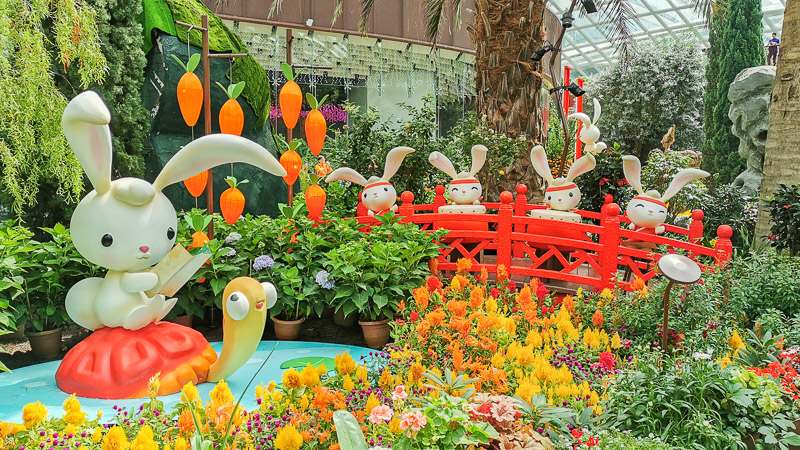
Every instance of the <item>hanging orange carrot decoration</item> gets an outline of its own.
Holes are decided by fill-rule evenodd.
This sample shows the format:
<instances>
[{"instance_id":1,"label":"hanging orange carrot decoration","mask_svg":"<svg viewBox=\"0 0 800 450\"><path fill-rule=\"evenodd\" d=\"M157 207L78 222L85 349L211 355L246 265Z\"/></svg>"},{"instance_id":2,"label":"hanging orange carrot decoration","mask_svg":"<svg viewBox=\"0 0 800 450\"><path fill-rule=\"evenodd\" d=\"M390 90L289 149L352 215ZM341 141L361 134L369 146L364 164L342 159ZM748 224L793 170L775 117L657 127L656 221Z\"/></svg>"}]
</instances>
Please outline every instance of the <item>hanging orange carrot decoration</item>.
<instances>
[{"instance_id":1,"label":"hanging orange carrot decoration","mask_svg":"<svg viewBox=\"0 0 800 450\"><path fill-rule=\"evenodd\" d=\"M242 192L238 189L238 185L250 182L247 180L243 180L238 183L236 178L232 176L228 176L225 180L230 187L221 194L220 199L220 209L225 220L230 225L236 223L244 210L245 202L245 198Z\"/></svg>"},{"instance_id":2,"label":"hanging orange carrot decoration","mask_svg":"<svg viewBox=\"0 0 800 450\"><path fill-rule=\"evenodd\" d=\"M287 79L287 81L281 89L279 95L279 105L281 110L283 121L287 129L294 129L298 120L303 100L302 92L298 84L294 81L295 77L291 67L286 63L282 63L281 67L283 72Z\"/></svg>"},{"instance_id":3,"label":"hanging orange carrot decoration","mask_svg":"<svg viewBox=\"0 0 800 450\"><path fill-rule=\"evenodd\" d=\"M179 63L186 73L180 79L177 86L177 97L180 110L183 117L188 126L193 127L197 122L202 108L203 100L203 89L201 81L193 71L200 62L200 54L193 54L189 59L188 64L184 64L177 56L172 55L175 60Z\"/></svg>"},{"instance_id":4,"label":"hanging orange carrot decoration","mask_svg":"<svg viewBox=\"0 0 800 450\"><path fill-rule=\"evenodd\" d=\"M193 240L187 247L191 254L194 255L201 253L211 253L209 245L210 241L207 235L202 230L206 229L213 219L211 216L191 215L187 215L184 217L189 229L196 230L191 236ZM199 283L203 283L206 279L205 277L201 277L196 280ZM206 263L207 264L211 263L209 258ZM205 268L207 266L203 265L201 269Z\"/></svg>"},{"instance_id":5,"label":"hanging orange carrot decoration","mask_svg":"<svg viewBox=\"0 0 800 450\"><path fill-rule=\"evenodd\" d=\"M200 196L205 191L208 179L208 171L203 171L183 181L187 189L192 196L196 198Z\"/></svg>"},{"instance_id":6,"label":"hanging orange carrot decoration","mask_svg":"<svg viewBox=\"0 0 800 450\"><path fill-rule=\"evenodd\" d=\"M244 116L242 108L237 99L242 92L245 86L245 81L230 85L227 89L217 82L217 85L227 94L229 99L225 103L220 110L219 116L220 132L226 134L230 134L240 136L242 132L244 124Z\"/></svg>"},{"instance_id":7,"label":"hanging orange carrot decoration","mask_svg":"<svg viewBox=\"0 0 800 450\"><path fill-rule=\"evenodd\" d=\"M319 103L312 94L307 93L306 97L309 104L312 109L307 116L305 123L305 131L307 144L313 155L318 156L322 150L326 136L327 128L327 124L325 118L319 109L327 98L327 94Z\"/></svg>"},{"instance_id":8,"label":"hanging orange carrot decoration","mask_svg":"<svg viewBox=\"0 0 800 450\"><path fill-rule=\"evenodd\" d=\"M283 177L286 184L292 186L296 181L302 168L302 158L295 150L302 141L298 140L293 140L291 143L287 144L288 148L281 156L279 161L281 165L286 171L287 175Z\"/></svg>"},{"instance_id":9,"label":"hanging orange carrot decoration","mask_svg":"<svg viewBox=\"0 0 800 450\"><path fill-rule=\"evenodd\" d=\"M316 174L311 174L311 181L312 183L305 192L305 198L306 206L309 212L309 218L313 220L319 220L326 203L327 195L323 188L317 184L316 185L318 178Z\"/></svg>"}]
</instances>

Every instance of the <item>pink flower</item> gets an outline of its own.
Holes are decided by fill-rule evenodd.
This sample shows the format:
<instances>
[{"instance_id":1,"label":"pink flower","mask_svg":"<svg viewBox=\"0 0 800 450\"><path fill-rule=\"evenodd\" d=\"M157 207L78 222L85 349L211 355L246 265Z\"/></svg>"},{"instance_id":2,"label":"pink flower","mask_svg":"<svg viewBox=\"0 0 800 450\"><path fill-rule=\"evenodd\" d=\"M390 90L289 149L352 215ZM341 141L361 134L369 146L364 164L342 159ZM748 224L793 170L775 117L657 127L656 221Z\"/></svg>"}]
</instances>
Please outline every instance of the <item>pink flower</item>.
<instances>
[{"instance_id":1,"label":"pink flower","mask_svg":"<svg viewBox=\"0 0 800 450\"><path fill-rule=\"evenodd\" d=\"M379 405L372 409L369 415L369 420L374 424L381 424L389 422L393 416L393 411L389 406L385 405Z\"/></svg>"},{"instance_id":2,"label":"pink flower","mask_svg":"<svg viewBox=\"0 0 800 450\"><path fill-rule=\"evenodd\" d=\"M405 430L409 428L414 431L418 431L424 427L427 423L426 417L420 412L407 412L402 414L401 418L400 427Z\"/></svg>"},{"instance_id":3,"label":"pink flower","mask_svg":"<svg viewBox=\"0 0 800 450\"><path fill-rule=\"evenodd\" d=\"M393 391L392 394L392 401L397 402L395 401L400 401L405 400L408 396L404 385L397 385Z\"/></svg>"},{"instance_id":4,"label":"pink flower","mask_svg":"<svg viewBox=\"0 0 800 450\"><path fill-rule=\"evenodd\" d=\"M491 406L491 415L494 420L498 422L510 422L515 420L517 411L515 402L511 397L505 396L498 396L495 402Z\"/></svg>"}]
</instances>

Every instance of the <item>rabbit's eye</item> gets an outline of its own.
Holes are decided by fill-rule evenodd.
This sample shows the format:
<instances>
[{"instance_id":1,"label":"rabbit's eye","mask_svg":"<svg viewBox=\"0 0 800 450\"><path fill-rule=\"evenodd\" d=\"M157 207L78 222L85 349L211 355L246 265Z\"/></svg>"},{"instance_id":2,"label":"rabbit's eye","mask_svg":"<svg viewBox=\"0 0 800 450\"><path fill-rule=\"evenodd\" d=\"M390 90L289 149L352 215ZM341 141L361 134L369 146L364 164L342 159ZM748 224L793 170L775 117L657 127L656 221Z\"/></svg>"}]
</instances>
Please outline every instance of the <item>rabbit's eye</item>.
<instances>
[{"instance_id":1,"label":"rabbit's eye","mask_svg":"<svg viewBox=\"0 0 800 450\"><path fill-rule=\"evenodd\" d=\"M453 192L457 192L458 190L458 188L456 187L454 187L451 189Z\"/></svg>"},{"instance_id":2,"label":"rabbit's eye","mask_svg":"<svg viewBox=\"0 0 800 450\"><path fill-rule=\"evenodd\" d=\"M475 190L479 190L479 188L475 186L473 186L472 189Z\"/></svg>"},{"instance_id":3,"label":"rabbit's eye","mask_svg":"<svg viewBox=\"0 0 800 450\"><path fill-rule=\"evenodd\" d=\"M552 197L548 195L547 199L548 201L551 200Z\"/></svg>"},{"instance_id":4,"label":"rabbit's eye","mask_svg":"<svg viewBox=\"0 0 800 450\"><path fill-rule=\"evenodd\" d=\"M105 247L110 247L113 243L113 237L109 234L104 234L101 239L101 244Z\"/></svg>"},{"instance_id":5,"label":"rabbit's eye","mask_svg":"<svg viewBox=\"0 0 800 450\"><path fill-rule=\"evenodd\" d=\"M389 191L387 186L386 188L385 186L384 191L387 192Z\"/></svg>"},{"instance_id":6,"label":"rabbit's eye","mask_svg":"<svg viewBox=\"0 0 800 450\"><path fill-rule=\"evenodd\" d=\"M644 205L642 204L636 204L635 207L640 207L644 208Z\"/></svg>"},{"instance_id":7,"label":"rabbit's eye","mask_svg":"<svg viewBox=\"0 0 800 450\"><path fill-rule=\"evenodd\" d=\"M574 193L570 192L569 195L569 197L574 197Z\"/></svg>"},{"instance_id":8,"label":"rabbit's eye","mask_svg":"<svg viewBox=\"0 0 800 450\"><path fill-rule=\"evenodd\" d=\"M365 192L363 195L364 200L365 199L367 198L367 194Z\"/></svg>"},{"instance_id":9,"label":"rabbit's eye","mask_svg":"<svg viewBox=\"0 0 800 450\"><path fill-rule=\"evenodd\" d=\"M171 240L175 237L175 232L173 228L171 227L169 227L167 231L167 237L170 241Z\"/></svg>"}]
</instances>

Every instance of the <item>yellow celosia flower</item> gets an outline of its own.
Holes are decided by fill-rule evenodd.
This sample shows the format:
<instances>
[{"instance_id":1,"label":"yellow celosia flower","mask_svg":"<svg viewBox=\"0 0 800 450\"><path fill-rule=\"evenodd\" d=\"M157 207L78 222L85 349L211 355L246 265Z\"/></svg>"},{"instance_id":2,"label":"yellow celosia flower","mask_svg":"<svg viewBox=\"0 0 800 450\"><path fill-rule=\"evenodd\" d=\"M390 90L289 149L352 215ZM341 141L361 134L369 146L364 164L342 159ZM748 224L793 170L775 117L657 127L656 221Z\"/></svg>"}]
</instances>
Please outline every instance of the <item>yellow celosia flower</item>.
<instances>
[{"instance_id":1,"label":"yellow celosia flower","mask_svg":"<svg viewBox=\"0 0 800 450\"><path fill-rule=\"evenodd\" d=\"M358 379L360 383L363 383L368 386L369 384L368 372L366 368L362 366L358 366L356 370L356 375L357 381Z\"/></svg>"},{"instance_id":2,"label":"yellow celosia flower","mask_svg":"<svg viewBox=\"0 0 800 450\"><path fill-rule=\"evenodd\" d=\"M125 430L118 426L113 426L104 437L101 446L102 450L128 450L129 444L125 432Z\"/></svg>"},{"instance_id":3,"label":"yellow celosia flower","mask_svg":"<svg viewBox=\"0 0 800 450\"><path fill-rule=\"evenodd\" d=\"M328 370L324 363L322 363L316 368L318 376L321 377L324 375L328 374Z\"/></svg>"},{"instance_id":4,"label":"yellow celosia flower","mask_svg":"<svg viewBox=\"0 0 800 450\"><path fill-rule=\"evenodd\" d=\"M393 434L398 435L403 431L400 425L401 421L397 418L393 418L389 423L388 425L390 430Z\"/></svg>"},{"instance_id":5,"label":"yellow celosia flower","mask_svg":"<svg viewBox=\"0 0 800 450\"><path fill-rule=\"evenodd\" d=\"M72 395L66 399L63 404L63 408L66 412L63 417L65 422L72 425L82 425L86 418L86 414L81 409L81 405L75 395Z\"/></svg>"},{"instance_id":6,"label":"yellow celosia flower","mask_svg":"<svg viewBox=\"0 0 800 450\"><path fill-rule=\"evenodd\" d=\"M355 362L349 354L349 351L342 354L336 355L334 359L337 373L342 376L347 375L353 372L356 368Z\"/></svg>"},{"instance_id":7,"label":"yellow celosia flower","mask_svg":"<svg viewBox=\"0 0 800 450\"><path fill-rule=\"evenodd\" d=\"M600 297L607 301L610 301L615 299L615 297L612 291L608 288L604 288L600 293Z\"/></svg>"},{"instance_id":8,"label":"yellow celosia flower","mask_svg":"<svg viewBox=\"0 0 800 450\"><path fill-rule=\"evenodd\" d=\"M39 401L35 403L29 403L23 407L23 419L25 426L29 428L36 423L44 421L47 415L47 410L45 406Z\"/></svg>"},{"instance_id":9,"label":"yellow celosia flower","mask_svg":"<svg viewBox=\"0 0 800 450\"><path fill-rule=\"evenodd\" d=\"M300 375L301 383L305 386L312 388L320 384L320 378L315 368L308 362L306 366Z\"/></svg>"},{"instance_id":10,"label":"yellow celosia flower","mask_svg":"<svg viewBox=\"0 0 800 450\"><path fill-rule=\"evenodd\" d=\"M184 385L182 389L181 401L187 403L193 402L199 398L199 393L193 383L189 382Z\"/></svg>"},{"instance_id":11,"label":"yellow celosia flower","mask_svg":"<svg viewBox=\"0 0 800 450\"><path fill-rule=\"evenodd\" d=\"M619 333L615 333L611 340L611 348L615 350L621 348L622 346L621 340L619 335L617 334Z\"/></svg>"},{"instance_id":12,"label":"yellow celosia flower","mask_svg":"<svg viewBox=\"0 0 800 450\"><path fill-rule=\"evenodd\" d=\"M227 382L222 378L210 392L210 400L212 404L217 407L234 404L235 400L232 393L229 388Z\"/></svg>"},{"instance_id":13,"label":"yellow celosia flower","mask_svg":"<svg viewBox=\"0 0 800 450\"><path fill-rule=\"evenodd\" d=\"M353 381L349 375L347 375L343 377L342 388L346 391L352 391L355 387Z\"/></svg>"},{"instance_id":14,"label":"yellow celosia flower","mask_svg":"<svg viewBox=\"0 0 800 450\"><path fill-rule=\"evenodd\" d=\"M543 344L542 336L536 331L531 331L528 335L525 343L533 348L541 348Z\"/></svg>"},{"instance_id":15,"label":"yellow celosia flower","mask_svg":"<svg viewBox=\"0 0 800 450\"><path fill-rule=\"evenodd\" d=\"M491 313L495 313L496 312L498 307L497 302L493 297L489 297L489 299L487 299L485 303L486 311Z\"/></svg>"},{"instance_id":16,"label":"yellow celosia flower","mask_svg":"<svg viewBox=\"0 0 800 450\"><path fill-rule=\"evenodd\" d=\"M732 335L728 342L730 348L735 351L739 349L744 349L746 347L737 330L734 330Z\"/></svg>"},{"instance_id":17,"label":"yellow celosia flower","mask_svg":"<svg viewBox=\"0 0 800 450\"><path fill-rule=\"evenodd\" d=\"M102 428L96 426L92 434L92 441L95 443L99 443L102 438Z\"/></svg>"},{"instance_id":18,"label":"yellow celosia flower","mask_svg":"<svg viewBox=\"0 0 800 450\"><path fill-rule=\"evenodd\" d=\"M159 450L158 444L154 441L153 436L153 429L148 425L144 425L141 429L131 444L131 450Z\"/></svg>"},{"instance_id":19,"label":"yellow celosia flower","mask_svg":"<svg viewBox=\"0 0 800 450\"><path fill-rule=\"evenodd\" d=\"M274 442L275 448L279 450L299 450L303 443L303 438L302 436L293 425L287 425L278 432Z\"/></svg>"},{"instance_id":20,"label":"yellow celosia flower","mask_svg":"<svg viewBox=\"0 0 800 450\"><path fill-rule=\"evenodd\" d=\"M367 400L365 410L368 413L372 411L375 407L380 406L380 401L376 398L374 394L370 394Z\"/></svg>"},{"instance_id":21,"label":"yellow celosia flower","mask_svg":"<svg viewBox=\"0 0 800 450\"><path fill-rule=\"evenodd\" d=\"M394 380L391 374L388 369L384 369L384 370L379 381L379 386L387 390L391 390L394 385Z\"/></svg>"},{"instance_id":22,"label":"yellow celosia flower","mask_svg":"<svg viewBox=\"0 0 800 450\"><path fill-rule=\"evenodd\" d=\"M174 446L174 450L187 450L188 448L188 443L184 438L180 436L176 438Z\"/></svg>"},{"instance_id":23,"label":"yellow celosia flower","mask_svg":"<svg viewBox=\"0 0 800 450\"><path fill-rule=\"evenodd\" d=\"M505 357L502 353L498 353L494 354L491 360L491 365L496 368L501 369L504 367L506 358Z\"/></svg>"},{"instance_id":24,"label":"yellow celosia flower","mask_svg":"<svg viewBox=\"0 0 800 450\"><path fill-rule=\"evenodd\" d=\"M309 405L310 400L309 399L307 394L304 394L301 398L299 402L299 405L303 411L307 410Z\"/></svg>"},{"instance_id":25,"label":"yellow celosia flower","mask_svg":"<svg viewBox=\"0 0 800 450\"><path fill-rule=\"evenodd\" d=\"M526 346L521 348L517 356L517 363L523 366L527 366L531 365L534 361L534 357L533 348L530 346Z\"/></svg>"},{"instance_id":26,"label":"yellow celosia flower","mask_svg":"<svg viewBox=\"0 0 800 450\"><path fill-rule=\"evenodd\" d=\"M283 385L287 388L291 389L298 388L302 385L300 374L293 367L284 372L282 380Z\"/></svg>"},{"instance_id":27,"label":"yellow celosia flower","mask_svg":"<svg viewBox=\"0 0 800 450\"><path fill-rule=\"evenodd\" d=\"M151 397L154 397L158 395L160 388L160 372L158 372L150 378L148 382L148 391Z\"/></svg>"},{"instance_id":28,"label":"yellow celosia flower","mask_svg":"<svg viewBox=\"0 0 800 450\"><path fill-rule=\"evenodd\" d=\"M454 277L451 282L450 287L451 291L455 292L459 292L462 288L459 278L455 277Z\"/></svg>"}]
</instances>

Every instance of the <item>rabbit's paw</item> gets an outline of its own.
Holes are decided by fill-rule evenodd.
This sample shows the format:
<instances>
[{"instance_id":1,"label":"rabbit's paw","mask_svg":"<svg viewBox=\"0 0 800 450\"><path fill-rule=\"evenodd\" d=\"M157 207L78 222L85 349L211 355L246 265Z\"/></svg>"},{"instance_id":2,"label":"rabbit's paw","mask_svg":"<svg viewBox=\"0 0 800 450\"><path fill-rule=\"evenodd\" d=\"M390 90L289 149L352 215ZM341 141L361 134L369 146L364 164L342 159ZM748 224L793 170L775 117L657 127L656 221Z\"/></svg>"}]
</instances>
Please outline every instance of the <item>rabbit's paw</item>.
<instances>
[{"instance_id":1,"label":"rabbit's paw","mask_svg":"<svg viewBox=\"0 0 800 450\"><path fill-rule=\"evenodd\" d=\"M134 308L129 312L123 321L122 326L126 329L134 331L143 328L153 322L153 310L147 306L142 305Z\"/></svg>"},{"instance_id":2,"label":"rabbit's paw","mask_svg":"<svg viewBox=\"0 0 800 450\"><path fill-rule=\"evenodd\" d=\"M663 234L665 231L665 227L662 225L660 225L655 228L655 233L658 234Z\"/></svg>"},{"instance_id":3,"label":"rabbit's paw","mask_svg":"<svg viewBox=\"0 0 800 450\"><path fill-rule=\"evenodd\" d=\"M161 311L157 315L155 319L156 321L160 321L168 314L175 305L177 301L177 298L171 298L163 301L161 307Z\"/></svg>"},{"instance_id":4,"label":"rabbit's paw","mask_svg":"<svg viewBox=\"0 0 800 450\"><path fill-rule=\"evenodd\" d=\"M104 326L97 316L94 309L97 294L103 281L102 278L93 277L81 280L72 287L68 292L66 296L65 302L67 313L74 322L81 326L90 330L95 330Z\"/></svg>"},{"instance_id":5,"label":"rabbit's paw","mask_svg":"<svg viewBox=\"0 0 800 450\"><path fill-rule=\"evenodd\" d=\"M125 292L134 293L147 291L155 287L158 283L158 275L151 272L124 272L120 280L120 285Z\"/></svg>"}]
</instances>

